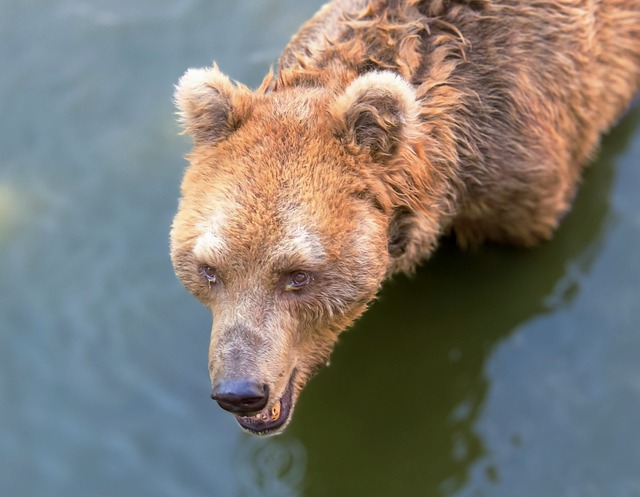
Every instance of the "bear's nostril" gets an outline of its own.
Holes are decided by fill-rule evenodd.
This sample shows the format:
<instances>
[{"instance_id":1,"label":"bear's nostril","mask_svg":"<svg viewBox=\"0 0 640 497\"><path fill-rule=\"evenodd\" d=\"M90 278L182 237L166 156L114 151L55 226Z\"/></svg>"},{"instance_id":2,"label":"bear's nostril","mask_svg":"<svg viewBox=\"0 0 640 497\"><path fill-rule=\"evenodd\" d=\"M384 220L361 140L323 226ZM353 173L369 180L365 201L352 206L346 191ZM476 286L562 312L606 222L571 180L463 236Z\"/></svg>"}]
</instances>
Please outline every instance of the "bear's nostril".
<instances>
[{"instance_id":1,"label":"bear's nostril","mask_svg":"<svg viewBox=\"0 0 640 497\"><path fill-rule=\"evenodd\" d=\"M213 389L211 396L222 408L235 414L246 415L253 414L263 409L267 404L269 393L268 385L250 381L240 380L242 381L223 381L216 384Z\"/></svg>"}]
</instances>

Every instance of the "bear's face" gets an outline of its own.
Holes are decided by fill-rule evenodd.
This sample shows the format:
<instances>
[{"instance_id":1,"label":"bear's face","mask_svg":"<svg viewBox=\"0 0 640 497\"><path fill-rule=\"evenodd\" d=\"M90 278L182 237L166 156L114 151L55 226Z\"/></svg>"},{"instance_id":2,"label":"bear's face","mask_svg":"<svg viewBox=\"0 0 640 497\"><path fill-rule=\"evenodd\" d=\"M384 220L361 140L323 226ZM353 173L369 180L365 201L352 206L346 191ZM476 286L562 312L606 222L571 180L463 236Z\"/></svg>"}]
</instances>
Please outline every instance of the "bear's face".
<instances>
[{"instance_id":1,"label":"bear's face","mask_svg":"<svg viewBox=\"0 0 640 497\"><path fill-rule=\"evenodd\" d=\"M257 95L242 87L235 86L216 69L187 71L175 93L185 128L195 139L182 187L182 196L171 234L171 256L177 275L189 291L211 310L214 317L209 354L209 365L214 397L222 407L234 413L239 424L250 432L264 434L281 432L289 421L296 399L309 378L326 362L340 332L352 323L374 298L389 268L389 231L392 217L386 196L374 170L398 146L396 133L402 126L405 93L407 89L397 77L384 73L353 84L339 96L319 89L289 89ZM372 113L387 120L378 123Z\"/></svg>"}]
</instances>

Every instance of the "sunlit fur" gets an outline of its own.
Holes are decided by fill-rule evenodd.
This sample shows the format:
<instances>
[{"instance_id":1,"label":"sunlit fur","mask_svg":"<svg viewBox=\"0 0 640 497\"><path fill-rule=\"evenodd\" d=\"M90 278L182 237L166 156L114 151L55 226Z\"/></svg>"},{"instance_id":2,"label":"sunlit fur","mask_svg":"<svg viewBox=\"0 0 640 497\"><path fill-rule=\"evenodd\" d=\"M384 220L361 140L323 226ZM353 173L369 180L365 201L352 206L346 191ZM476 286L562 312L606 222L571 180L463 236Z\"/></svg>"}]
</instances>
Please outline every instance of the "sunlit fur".
<instances>
[{"instance_id":1,"label":"sunlit fur","mask_svg":"<svg viewBox=\"0 0 640 497\"><path fill-rule=\"evenodd\" d=\"M247 379L269 384L272 400L280 398L293 371L297 371L294 402L310 376L326 362L340 332L351 324L375 297L384 278L397 271L410 271L433 252L441 235L452 234L463 247L490 241L530 246L550 236L570 204L584 167L602 135L624 110L640 85L640 2L633 0L494 1L490 0L338 0L328 4L296 34L282 54L277 71L269 73L255 93L231 81L215 67L189 70L177 85L176 97L181 123L194 142L171 235L172 260L180 280L214 315L209 361L212 380ZM285 291L287 275L296 270L309 271L311 282L297 291ZM213 285L202 276L202 265L216 269L219 279Z\"/></svg>"}]
</instances>

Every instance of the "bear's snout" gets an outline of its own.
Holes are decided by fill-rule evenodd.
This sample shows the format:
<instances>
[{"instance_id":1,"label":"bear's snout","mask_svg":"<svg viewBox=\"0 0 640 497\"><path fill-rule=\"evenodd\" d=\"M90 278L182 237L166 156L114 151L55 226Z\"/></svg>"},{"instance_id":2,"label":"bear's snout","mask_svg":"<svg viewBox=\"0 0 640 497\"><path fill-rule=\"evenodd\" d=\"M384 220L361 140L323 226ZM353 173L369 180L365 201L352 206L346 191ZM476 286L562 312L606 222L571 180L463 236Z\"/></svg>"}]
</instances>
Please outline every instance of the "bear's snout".
<instances>
[{"instance_id":1,"label":"bear's snout","mask_svg":"<svg viewBox=\"0 0 640 497\"><path fill-rule=\"evenodd\" d=\"M216 400L220 407L232 413L245 416L254 414L260 411L266 406L269 395L269 388L267 384L246 380L220 381L214 386L211 395L212 399Z\"/></svg>"}]
</instances>

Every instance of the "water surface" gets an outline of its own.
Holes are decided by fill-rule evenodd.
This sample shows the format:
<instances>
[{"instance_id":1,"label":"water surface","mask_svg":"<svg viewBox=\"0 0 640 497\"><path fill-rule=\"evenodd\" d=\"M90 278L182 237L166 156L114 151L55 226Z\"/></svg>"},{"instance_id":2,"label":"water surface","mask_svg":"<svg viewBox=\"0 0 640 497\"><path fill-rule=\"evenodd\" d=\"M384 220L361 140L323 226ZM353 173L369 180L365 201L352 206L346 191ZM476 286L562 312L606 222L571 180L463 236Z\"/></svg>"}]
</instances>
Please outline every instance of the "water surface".
<instances>
[{"instance_id":1,"label":"water surface","mask_svg":"<svg viewBox=\"0 0 640 497\"><path fill-rule=\"evenodd\" d=\"M378 302L341 340L330 365L304 391L291 426L283 436L266 440L247 436L210 399L206 359L211 316L176 281L168 259L167 237L189 140L178 136L171 102L173 85L187 67L208 65L214 58L230 76L255 87L297 27L317 9L322 1L244 0L233 3L197 0L5 1L0 3L0 293L0 496L370 496L639 497L640 493L640 129L640 108L637 104L605 140L601 154L589 171L574 207L551 242L529 251L491 247L465 254L447 244L412 278L399 277L385 286Z\"/></svg>"}]
</instances>

